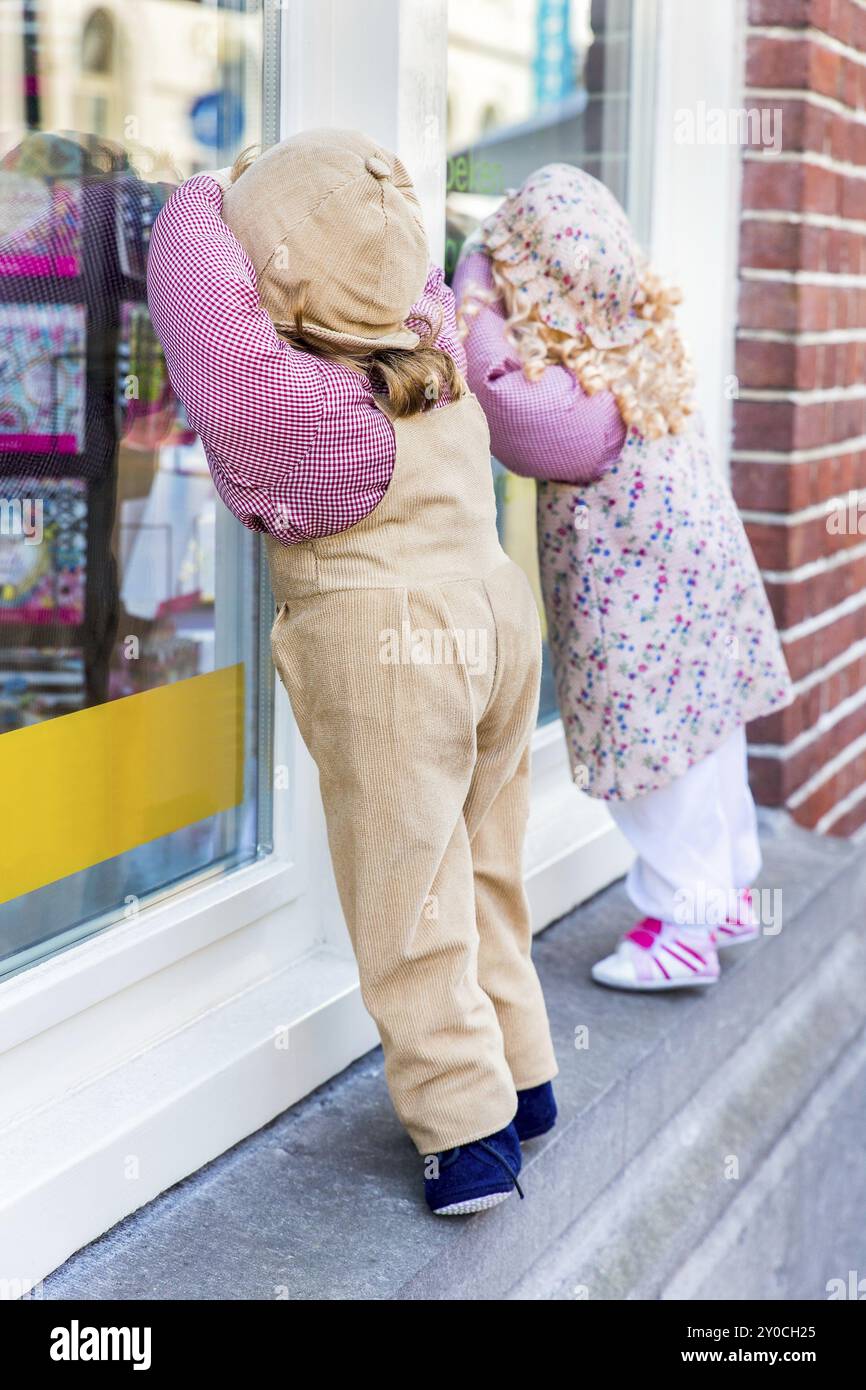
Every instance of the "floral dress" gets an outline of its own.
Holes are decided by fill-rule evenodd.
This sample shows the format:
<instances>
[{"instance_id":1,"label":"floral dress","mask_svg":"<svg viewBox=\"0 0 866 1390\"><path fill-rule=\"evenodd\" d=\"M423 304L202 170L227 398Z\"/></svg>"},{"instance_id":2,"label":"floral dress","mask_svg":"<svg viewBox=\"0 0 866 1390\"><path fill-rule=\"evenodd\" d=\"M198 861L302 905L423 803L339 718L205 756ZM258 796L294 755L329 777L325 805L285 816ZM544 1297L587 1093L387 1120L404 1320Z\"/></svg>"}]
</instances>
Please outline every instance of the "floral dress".
<instances>
[{"instance_id":1,"label":"floral dress","mask_svg":"<svg viewBox=\"0 0 866 1390\"><path fill-rule=\"evenodd\" d=\"M630 430L619 458L598 480L584 487L539 480L537 514L540 569L557 690L575 781L596 798L629 799L661 787L717 748L736 727L791 702L791 682L759 571L728 487L713 465L697 415L683 433L651 441Z\"/></svg>"}]
</instances>

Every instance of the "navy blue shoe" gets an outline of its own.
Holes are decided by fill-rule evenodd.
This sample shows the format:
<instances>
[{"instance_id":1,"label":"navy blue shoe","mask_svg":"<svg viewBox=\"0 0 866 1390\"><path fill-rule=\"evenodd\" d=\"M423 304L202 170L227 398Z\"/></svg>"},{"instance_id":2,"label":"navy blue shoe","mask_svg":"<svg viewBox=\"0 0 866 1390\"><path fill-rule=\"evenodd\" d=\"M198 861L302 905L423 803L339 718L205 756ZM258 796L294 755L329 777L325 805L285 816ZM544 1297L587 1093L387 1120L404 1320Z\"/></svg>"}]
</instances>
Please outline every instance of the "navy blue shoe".
<instances>
[{"instance_id":1,"label":"navy blue shoe","mask_svg":"<svg viewBox=\"0 0 866 1390\"><path fill-rule=\"evenodd\" d=\"M519 1138L512 1122L505 1128L483 1139L425 1158L425 1197L432 1212L443 1216L462 1215L481 1211L504 1201L516 1189L522 1199L523 1193L517 1178L522 1162Z\"/></svg>"},{"instance_id":2,"label":"navy blue shoe","mask_svg":"<svg viewBox=\"0 0 866 1390\"><path fill-rule=\"evenodd\" d=\"M518 1108L513 1122L520 1141L527 1141L539 1137L553 1128L557 1118L557 1108L551 1082L547 1082L540 1085L517 1092Z\"/></svg>"}]
</instances>

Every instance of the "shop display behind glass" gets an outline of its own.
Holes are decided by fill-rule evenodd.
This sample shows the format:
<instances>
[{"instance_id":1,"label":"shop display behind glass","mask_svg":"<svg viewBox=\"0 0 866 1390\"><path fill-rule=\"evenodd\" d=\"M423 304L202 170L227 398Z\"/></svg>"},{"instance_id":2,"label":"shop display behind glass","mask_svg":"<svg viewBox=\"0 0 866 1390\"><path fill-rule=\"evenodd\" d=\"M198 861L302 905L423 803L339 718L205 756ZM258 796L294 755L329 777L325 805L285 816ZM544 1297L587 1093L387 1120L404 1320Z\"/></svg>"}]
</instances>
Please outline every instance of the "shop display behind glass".
<instances>
[{"instance_id":1,"label":"shop display behind glass","mask_svg":"<svg viewBox=\"0 0 866 1390\"><path fill-rule=\"evenodd\" d=\"M241 528L217 501L201 445L173 396L146 306L145 261L152 222L174 186L200 169L225 166L243 146L266 140L277 119L275 94L266 91L265 32L275 9L253 0L204 5L185 0L130 0L109 8L73 0L37 0L7 9L0 47L0 776L5 813L0 852L0 972L16 969L131 913L182 882L237 866L269 848L270 681L265 638L269 609L258 538ZM77 872L56 876L64 861L51 834L81 753L94 747L107 763L98 800L83 813L71 795L67 844ZM160 758L139 750L143 729L183 785L168 792L158 776ZM14 812L43 798L46 814L44 855L33 816ZM228 788L214 814L197 814L221 776ZM22 766L42 786L21 786ZM111 836L125 851L104 857Z\"/></svg>"},{"instance_id":2,"label":"shop display behind glass","mask_svg":"<svg viewBox=\"0 0 866 1390\"><path fill-rule=\"evenodd\" d=\"M629 121L633 0L449 0L446 273L451 278L464 239L501 201L507 190L517 188L534 169L558 160L580 166L607 184L629 211L641 232L640 210L629 206ZM500 527L504 548L527 572L535 590L542 619L535 536L535 486L533 480L510 474L494 461ZM558 717L546 645L539 719L543 722Z\"/></svg>"}]
</instances>

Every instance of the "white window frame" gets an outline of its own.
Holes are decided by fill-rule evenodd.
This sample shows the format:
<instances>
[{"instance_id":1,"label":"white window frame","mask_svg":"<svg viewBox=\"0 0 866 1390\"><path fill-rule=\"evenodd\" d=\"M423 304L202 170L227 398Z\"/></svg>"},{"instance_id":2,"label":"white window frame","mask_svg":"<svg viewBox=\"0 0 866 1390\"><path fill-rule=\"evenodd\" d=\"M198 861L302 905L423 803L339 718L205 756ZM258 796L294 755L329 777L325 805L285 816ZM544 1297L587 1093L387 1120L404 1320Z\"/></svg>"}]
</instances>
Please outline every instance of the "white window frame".
<instances>
[{"instance_id":1,"label":"white window frame","mask_svg":"<svg viewBox=\"0 0 866 1390\"><path fill-rule=\"evenodd\" d=\"M743 103L743 49L746 31L745 0L701 0L701 4L682 4L672 0L637 0L638 11L651 4L658 6L658 64L655 126L657 158L652 187L651 251L659 271L685 292L678 314L693 357L697 378L697 393L709 440L722 471L728 471L735 381L734 370L740 195L742 160L738 144L680 144L673 136L677 112L690 111L739 108Z\"/></svg>"},{"instance_id":2,"label":"white window frame","mask_svg":"<svg viewBox=\"0 0 866 1390\"><path fill-rule=\"evenodd\" d=\"M274 763L288 769L289 791L275 791L273 854L223 877L190 883L170 898L0 985L0 1278L36 1281L78 1248L269 1120L376 1044L375 1029L365 1011L330 869L316 772L298 734L281 686L276 688ZM274 1L281 14L281 132L322 124L365 126L402 153L412 169L438 257L444 232L446 0L293 0L287 5ZM536 928L548 924L625 871L631 854L602 805L581 795L572 784L560 722L540 727L534 739L533 800L526 859L527 883ZM646 121L632 129L644 169L655 137Z\"/></svg>"}]
</instances>

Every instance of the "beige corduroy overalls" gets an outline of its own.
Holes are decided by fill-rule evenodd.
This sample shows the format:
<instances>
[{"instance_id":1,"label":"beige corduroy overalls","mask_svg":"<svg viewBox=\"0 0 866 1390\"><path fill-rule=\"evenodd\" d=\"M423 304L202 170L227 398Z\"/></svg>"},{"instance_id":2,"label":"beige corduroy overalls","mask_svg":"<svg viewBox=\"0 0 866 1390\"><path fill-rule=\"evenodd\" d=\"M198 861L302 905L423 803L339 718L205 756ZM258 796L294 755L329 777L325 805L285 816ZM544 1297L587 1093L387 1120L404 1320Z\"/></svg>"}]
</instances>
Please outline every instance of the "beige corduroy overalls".
<instances>
[{"instance_id":1,"label":"beige corduroy overalls","mask_svg":"<svg viewBox=\"0 0 866 1390\"><path fill-rule=\"evenodd\" d=\"M388 1083L397 1112L421 1153L436 1152L489 1135L514 1118L517 1090L549 1080L557 1073L544 1003L530 954L531 930L522 879L522 850L529 798L529 744L536 718L540 657L539 623L530 585L498 543L486 419L470 394L449 405L395 421L396 461L389 489L372 514L338 535L286 547L269 537L268 553L278 613L272 632L273 657L305 741L318 767L336 880L359 968L363 999L381 1034Z\"/></svg>"}]
</instances>

